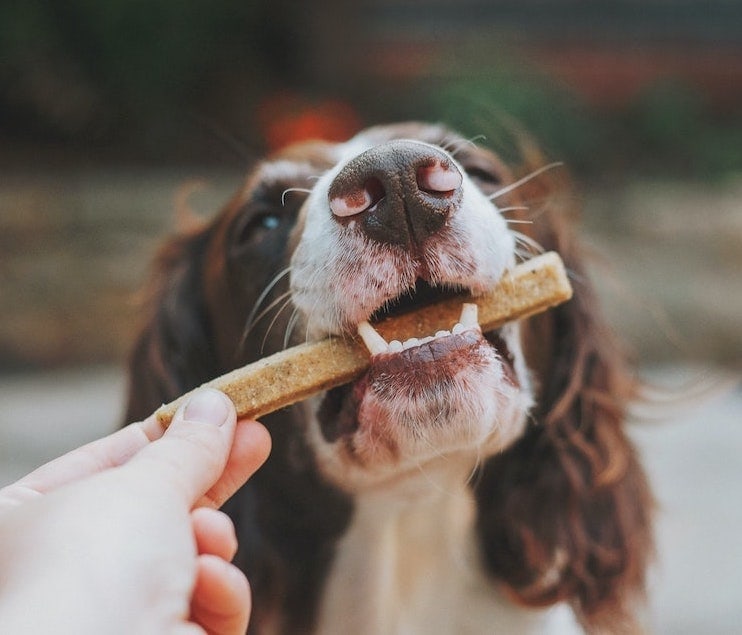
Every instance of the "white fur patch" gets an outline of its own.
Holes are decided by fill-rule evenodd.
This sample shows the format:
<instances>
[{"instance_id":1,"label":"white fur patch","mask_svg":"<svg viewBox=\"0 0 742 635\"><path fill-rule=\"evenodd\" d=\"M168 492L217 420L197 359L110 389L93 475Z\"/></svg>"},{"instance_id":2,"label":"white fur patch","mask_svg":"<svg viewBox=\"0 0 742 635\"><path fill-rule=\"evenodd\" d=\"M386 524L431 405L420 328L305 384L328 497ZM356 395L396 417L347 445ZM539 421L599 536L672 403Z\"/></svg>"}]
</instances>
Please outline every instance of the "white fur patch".
<instances>
[{"instance_id":1,"label":"white fur patch","mask_svg":"<svg viewBox=\"0 0 742 635\"><path fill-rule=\"evenodd\" d=\"M381 364L354 387L355 427L338 438L324 437L318 417L319 397L304 403L310 424L306 431L320 470L330 481L354 495L355 511L351 526L339 544L320 607L318 633L366 635L451 633L470 634L577 633L573 619L565 628L560 625L568 610L536 611L519 609L507 601L483 571L474 528L475 503L467 483L479 462L509 446L522 433L533 397L517 325L509 325L499 333L509 352L507 361L485 340L468 348L454 346L445 381L423 381L412 366L410 380L385 378ZM501 214L452 156L448 158L463 173L461 203L415 255L398 245L370 241L352 216L339 220L331 211L327 193L345 164L372 146L373 140L362 135L338 147L339 163L318 179L302 208L298 241L292 258L291 285L292 299L310 339L350 332L383 304L413 286L423 270L428 284L461 285L478 294L494 285L515 261L515 240Z\"/></svg>"},{"instance_id":2,"label":"white fur patch","mask_svg":"<svg viewBox=\"0 0 742 635\"><path fill-rule=\"evenodd\" d=\"M323 595L317 631L325 635L387 635L391 634L428 635L444 634L449 635L574 635L582 632L568 608L563 606L542 610L522 609L509 602L482 570L473 532L474 501L465 483L467 472L463 465L455 461L441 461L433 467L420 471L395 490L377 489L358 497L356 511L351 526L341 542Z\"/></svg>"}]
</instances>

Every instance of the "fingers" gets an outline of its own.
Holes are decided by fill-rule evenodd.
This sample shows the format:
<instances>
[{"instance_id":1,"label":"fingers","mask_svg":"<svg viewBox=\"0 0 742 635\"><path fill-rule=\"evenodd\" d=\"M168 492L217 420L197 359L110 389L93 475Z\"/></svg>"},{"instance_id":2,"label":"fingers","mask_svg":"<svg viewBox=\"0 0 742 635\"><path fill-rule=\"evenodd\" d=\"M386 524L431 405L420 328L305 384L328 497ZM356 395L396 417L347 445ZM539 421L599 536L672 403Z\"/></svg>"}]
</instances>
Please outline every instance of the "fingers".
<instances>
[{"instance_id":1,"label":"fingers","mask_svg":"<svg viewBox=\"0 0 742 635\"><path fill-rule=\"evenodd\" d=\"M197 623L207 632L214 635L242 635L246 632L251 608L251 601L248 581L242 572L233 565L217 556L206 554L198 557L196 582L191 601L191 621Z\"/></svg>"},{"instance_id":2,"label":"fingers","mask_svg":"<svg viewBox=\"0 0 742 635\"><path fill-rule=\"evenodd\" d=\"M134 460L138 466L135 471L147 466L143 476L154 482L163 478L178 485L191 506L197 501L199 506L219 507L243 484L267 458L271 443L269 435L262 425L253 421L240 421L235 431L235 409L227 397L215 390L206 389L196 393L188 403L179 410L168 430L164 432L153 416L141 423L134 423L108 436L81 447L41 467L12 485L0 490L0 511L64 485Z\"/></svg>"},{"instance_id":3,"label":"fingers","mask_svg":"<svg viewBox=\"0 0 742 635\"><path fill-rule=\"evenodd\" d=\"M191 514L193 530L198 554L209 554L217 556L227 561L233 558L237 550L238 545L234 525L229 517L223 512L213 509L203 507L194 510Z\"/></svg>"},{"instance_id":4,"label":"fingers","mask_svg":"<svg viewBox=\"0 0 742 635\"><path fill-rule=\"evenodd\" d=\"M248 420L243 420L238 423L229 457L224 470L219 479L197 503L197 506L218 508L242 486L265 461L271 451L271 437L263 425L257 422Z\"/></svg>"},{"instance_id":5,"label":"fingers","mask_svg":"<svg viewBox=\"0 0 742 635\"><path fill-rule=\"evenodd\" d=\"M140 424L132 424L104 438L94 441L74 450L38 468L12 485L0 490L0 506L13 505L80 479L123 464L148 444L149 440Z\"/></svg>"},{"instance_id":6,"label":"fingers","mask_svg":"<svg viewBox=\"0 0 742 635\"><path fill-rule=\"evenodd\" d=\"M216 483L224 470L231 450L236 424L236 415L233 404L224 394L212 389L205 389L195 393L187 403L179 409L165 434L145 447L122 468L132 471L151 485L163 485L176 488L183 496L185 501L191 506Z\"/></svg>"},{"instance_id":7,"label":"fingers","mask_svg":"<svg viewBox=\"0 0 742 635\"><path fill-rule=\"evenodd\" d=\"M191 610L190 621L202 627L208 634L244 634L249 620L251 601L248 581L241 571L228 562L237 551L237 541L233 524L230 518L221 511L204 507L195 510L191 513L192 523L198 553L196 579L191 600Z\"/></svg>"}]
</instances>

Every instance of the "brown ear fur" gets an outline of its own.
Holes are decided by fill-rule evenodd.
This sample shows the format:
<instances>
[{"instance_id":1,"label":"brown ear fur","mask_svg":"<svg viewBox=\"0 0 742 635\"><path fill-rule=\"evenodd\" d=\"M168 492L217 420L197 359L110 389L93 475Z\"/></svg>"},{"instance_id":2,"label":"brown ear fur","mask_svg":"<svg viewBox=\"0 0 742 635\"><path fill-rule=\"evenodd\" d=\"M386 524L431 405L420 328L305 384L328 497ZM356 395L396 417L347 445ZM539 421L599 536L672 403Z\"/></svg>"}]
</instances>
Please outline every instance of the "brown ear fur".
<instances>
[{"instance_id":1,"label":"brown ear fur","mask_svg":"<svg viewBox=\"0 0 742 635\"><path fill-rule=\"evenodd\" d=\"M643 593L645 569L652 550L650 520L652 503L646 479L623 428L627 403L636 393L636 384L598 309L596 297L585 270L582 257L570 235L556 190L565 188L553 174L546 173L517 190L519 198L531 207L531 236L547 250L559 251L572 278L575 294L570 302L524 324L524 341L538 391L537 404L525 435L512 448L485 463L475 487L479 509L478 528L488 568L520 603L537 606L563 601L571 603L588 632L631 633L639 629L632 617L632 604Z\"/></svg>"},{"instance_id":2,"label":"brown ear fur","mask_svg":"<svg viewBox=\"0 0 742 635\"><path fill-rule=\"evenodd\" d=\"M171 238L159 251L154 268L154 279L150 282L147 299L150 310L145 326L136 342L129 360L129 386L125 422L144 419L164 402L174 399L184 392L216 375L217 366L204 298L202 267L203 256L210 233L209 228L195 230Z\"/></svg>"}]
</instances>

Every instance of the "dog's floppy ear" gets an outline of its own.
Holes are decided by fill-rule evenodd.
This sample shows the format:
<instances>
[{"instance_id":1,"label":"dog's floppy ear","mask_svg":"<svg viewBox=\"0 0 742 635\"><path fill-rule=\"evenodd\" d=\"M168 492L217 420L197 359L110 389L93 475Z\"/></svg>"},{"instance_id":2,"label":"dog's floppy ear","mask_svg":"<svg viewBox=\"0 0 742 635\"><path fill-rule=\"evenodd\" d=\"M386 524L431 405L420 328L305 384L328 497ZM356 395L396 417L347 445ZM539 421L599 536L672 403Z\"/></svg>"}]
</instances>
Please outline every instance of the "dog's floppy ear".
<instances>
[{"instance_id":1,"label":"dog's floppy ear","mask_svg":"<svg viewBox=\"0 0 742 635\"><path fill-rule=\"evenodd\" d=\"M626 407L637 387L598 309L595 294L557 204L549 191L556 181L549 174L530 183L524 199L541 200L540 210L533 210L533 237L546 249L559 251L572 278L575 294L571 301L523 324L524 344L536 385L537 403L525 434L514 446L485 463L474 487L478 506L478 529L487 566L517 600L532 606L548 605L558 601L569 601L588 631L635 632L630 605L643 592L645 568L652 549L650 526L651 499L645 477L623 428Z\"/></svg>"},{"instance_id":2,"label":"dog's floppy ear","mask_svg":"<svg viewBox=\"0 0 742 635\"><path fill-rule=\"evenodd\" d=\"M129 362L129 388L125 422L144 419L163 403L174 399L184 392L206 381L216 374L216 362L205 304L202 273L204 253L211 229L207 227L178 235L161 247L155 262L154 273L147 299L150 311L146 323L135 344Z\"/></svg>"}]
</instances>

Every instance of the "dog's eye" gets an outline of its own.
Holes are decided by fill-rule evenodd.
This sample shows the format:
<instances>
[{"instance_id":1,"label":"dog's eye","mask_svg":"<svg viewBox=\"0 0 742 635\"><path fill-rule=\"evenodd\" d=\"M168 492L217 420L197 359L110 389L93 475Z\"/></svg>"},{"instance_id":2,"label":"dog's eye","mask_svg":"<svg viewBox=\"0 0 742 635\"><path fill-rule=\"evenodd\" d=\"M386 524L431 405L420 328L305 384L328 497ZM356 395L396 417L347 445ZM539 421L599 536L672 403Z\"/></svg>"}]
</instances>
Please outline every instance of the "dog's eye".
<instances>
[{"instance_id":1,"label":"dog's eye","mask_svg":"<svg viewBox=\"0 0 742 635\"><path fill-rule=\"evenodd\" d=\"M262 229L266 230L270 230L274 229L278 227L280 223L280 219L274 214L265 214L256 219L256 224Z\"/></svg>"},{"instance_id":2,"label":"dog's eye","mask_svg":"<svg viewBox=\"0 0 742 635\"><path fill-rule=\"evenodd\" d=\"M252 243L259 242L274 230L278 229L281 224L281 218L278 214L270 212L265 212L254 215L245 221L244 225L237 231L237 243L241 245L247 243Z\"/></svg>"},{"instance_id":3,"label":"dog's eye","mask_svg":"<svg viewBox=\"0 0 742 635\"><path fill-rule=\"evenodd\" d=\"M501 184L500 178L495 174L482 168L476 167L471 167L466 169L468 176L480 184L487 185L497 185Z\"/></svg>"}]
</instances>

